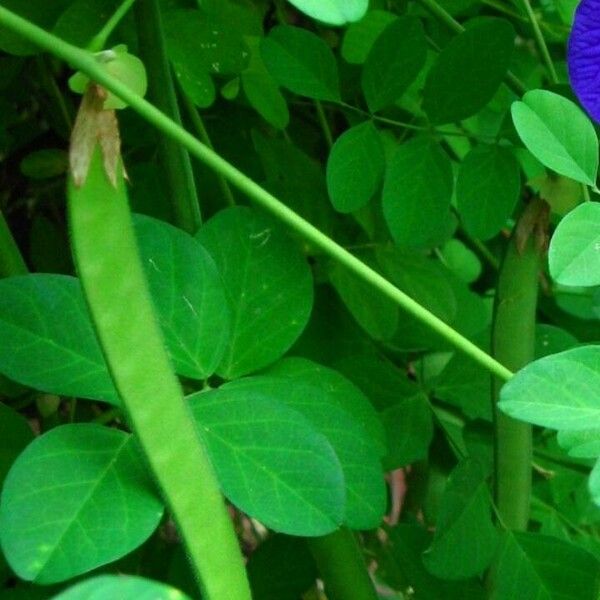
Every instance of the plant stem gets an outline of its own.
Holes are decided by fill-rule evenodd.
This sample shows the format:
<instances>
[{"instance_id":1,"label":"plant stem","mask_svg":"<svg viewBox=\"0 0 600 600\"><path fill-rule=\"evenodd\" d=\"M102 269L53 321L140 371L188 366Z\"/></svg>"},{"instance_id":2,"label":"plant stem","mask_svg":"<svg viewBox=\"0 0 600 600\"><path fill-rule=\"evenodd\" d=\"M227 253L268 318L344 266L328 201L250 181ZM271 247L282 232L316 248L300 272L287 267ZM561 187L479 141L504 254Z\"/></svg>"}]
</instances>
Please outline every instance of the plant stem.
<instances>
[{"instance_id":1,"label":"plant stem","mask_svg":"<svg viewBox=\"0 0 600 600\"><path fill-rule=\"evenodd\" d=\"M558 76L543 35L538 22L531 5L530 0L522 0L524 6L528 16L538 46L549 73L552 83L557 84L559 83Z\"/></svg>"},{"instance_id":2,"label":"plant stem","mask_svg":"<svg viewBox=\"0 0 600 600\"><path fill-rule=\"evenodd\" d=\"M102 28L89 43L87 49L92 52L97 52L104 49L108 39L114 30L129 10L135 1L136 0L123 0Z\"/></svg>"},{"instance_id":3,"label":"plant stem","mask_svg":"<svg viewBox=\"0 0 600 600\"><path fill-rule=\"evenodd\" d=\"M197 133L201 141L210 149L214 151L214 147L199 111L183 90L180 90L182 100L191 122ZM217 173L217 179L223 196L227 205L234 206L236 203L233 193L226 179L221 175Z\"/></svg>"},{"instance_id":4,"label":"plant stem","mask_svg":"<svg viewBox=\"0 0 600 600\"><path fill-rule=\"evenodd\" d=\"M315 100L315 104L318 120L324 135L328 148L331 149L334 142L332 132L328 121L324 111L322 103L318 100Z\"/></svg>"},{"instance_id":5,"label":"plant stem","mask_svg":"<svg viewBox=\"0 0 600 600\"><path fill-rule=\"evenodd\" d=\"M534 358L536 313L539 275L541 260L540 245L531 231L523 231L523 226L535 224L544 209L544 201L536 200L526 208L514 229L500 271L496 294L494 317L492 332L492 349L494 357L513 370L521 369ZM492 385L495 435L495 495L496 505L502 522L511 530L526 530L529 519L531 488L532 441L531 425L512 419L496 408L503 382L494 377Z\"/></svg>"},{"instance_id":6,"label":"plant stem","mask_svg":"<svg viewBox=\"0 0 600 600\"><path fill-rule=\"evenodd\" d=\"M153 104L180 126L181 121L173 79L166 52L159 1L155 0L139 0L136 9L136 18L140 49L149 77L149 96ZM171 201L176 225L189 233L194 234L199 228L202 222L195 182L190 158L186 149L166 135L159 133L159 158L166 181Z\"/></svg>"},{"instance_id":7,"label":"plant stem","mask_svg":"<svg viewBox=\"0 0 600 600\"><path fill-rule=\"evenodd\" d=\"M457 33L463 33L466 29L457 21L435 0L418 0L421 4L442 22L451 29ZM527 86L510 71L508 71L505 78L506 83L518 97L522 96L527 90Z\"/></svg>"},{"instance_id":8,"label":"plant stem","mask_svg":"<svg viewBox=\"0 0 600 600\"><path fill-rule=\"evenodd\" d=\"M329 600L377 600L378 596L368 572L359 546L354 535L349 529L343 527L338 530L325 536L313 538L308 538L308 545L312 553L325 586L326 595Z\"/></svg>"},{"instance_id":9,"label":"plant stem","mask_svg":"<svg viewBox=\"0 0 600 600\"><path fill-rule=\"evenodd\" d=\"M31 42L61 58L113 93L131 106L134 110L155 127L189 150L189 152L266 210L309 242L386 296L419 321L446 340L454 347L503 380L511 379L513 373L503 365L406 294L281 202L274 196L198 140L154 106L136 94L125 84L115 79L88 53L50 34L0 5L0 24Z\"/></svg>"},{"instance_id":10,"label":"plant stem","mask_svg":"<svg viewBox=\"0 0 600 600\"><path fill-rule=\"evenodd\" d=\"M0 278L26 274L29 272L26 264L14 239L2 212L0 210Z\"/></svg>"}]
</instances>

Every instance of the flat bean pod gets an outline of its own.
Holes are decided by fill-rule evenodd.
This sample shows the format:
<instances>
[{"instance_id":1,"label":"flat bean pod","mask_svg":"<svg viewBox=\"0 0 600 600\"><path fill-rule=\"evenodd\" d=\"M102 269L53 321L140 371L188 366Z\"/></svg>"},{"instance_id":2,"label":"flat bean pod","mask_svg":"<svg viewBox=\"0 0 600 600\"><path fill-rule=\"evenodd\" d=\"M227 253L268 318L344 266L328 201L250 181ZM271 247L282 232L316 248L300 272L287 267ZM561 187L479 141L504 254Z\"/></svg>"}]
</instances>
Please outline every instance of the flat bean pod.
<instances>
[{"instance_id":1,"label":"flat bean pod","mask_svg":"<svg viewBox=\"0 0 600 600\"><path fill-rule=\"evenodd\" d=\"M116 159L116 173L107 174L106 163L111 164L102 153L99 144L92 144L89 171L78 186L71 175L68 185L68 204L73 254L94 325L115 385L120 394L134 431L177 524L207 600L249 600L250 593L239 546L213 470L185 402L179 383L173 373L154 312L138 252L127 199L121 158Z\"/></svg>"}]
</instances>

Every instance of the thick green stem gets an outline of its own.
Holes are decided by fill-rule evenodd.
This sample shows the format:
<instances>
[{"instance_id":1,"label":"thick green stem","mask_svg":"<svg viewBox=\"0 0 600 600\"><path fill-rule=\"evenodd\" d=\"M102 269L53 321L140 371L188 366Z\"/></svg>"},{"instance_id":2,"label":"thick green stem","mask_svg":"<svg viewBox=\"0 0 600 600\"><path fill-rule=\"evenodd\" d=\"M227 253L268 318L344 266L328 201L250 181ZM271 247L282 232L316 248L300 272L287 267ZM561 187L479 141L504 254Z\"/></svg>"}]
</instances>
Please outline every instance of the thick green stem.
<instances>
[{"instance_id":1,"label":"thick green stem","mask_svg":"<svg viewBox=\"0 0 600 600\"><path fill-rule=\"evenodd\" d=\"M116 186L109 180L97 145L86 181L79 186L70 177L68 195L69 220L73 253L89 310L108 367L134 432L174 518L206 600L250 600L250 591L238 542L211 463L172 369L147 285L137 245L126 194L122 168L119 164Z\"/></svg>"},{"instance_id":2,"label":"thick green stem","mask_svg":"<svg viewBox=\"0 0 600 600\"><path fill-rule=\"evenodd\" d=\"M14 239L2 212L0 210L0 277L9 277L28 273L28 269L26 264Z\"/></svg>"},{"instance_id":3,"label":"thick green stem","mask_svg":"<svg viewBox=\"0 0 600 600\"><path fill-rule=\"evenodd\" d=\"M0 6L0 24L31 42L61 58L122 99L152 125L186 148L193 155L214 171L224 177L234 186L306 240L394 302L400 307L450 343L454 347L503 380L511 379L513 373L492 357L429 311L296 213L259 185L202 143L159 110L132 91L128 86L112 77L92 55L48 33L12 12Z\"/></svg>"},{"instance_id":4,"label":"thick green stem","mask_svg":"<svg viewBox=\"0 0 600 600\"><path fill-rule=\"evenodd\" d=\"M541 252L539 239L530 233L532 228L522 227L528 223L537 228L536 221L543 214L544 206L540 200L528 206L515 228L515 233L509 242L498 280L492 336L492 348L494 357L513 370L518 370L534 359L535 325ZM495 436L495 501L501 521L509 529L526 530L529 519L531 487L532 443L531 428L529 424L512 419L496 408L503 381L493 377L493 393Z\"/></svg>"},{"instance_id":5,"label":"thick green stem","mask_svg":"<svg viewBox=\"0 0 600 600\"><path fill-rule=\"evenodd\" d=\"M461 33L465 31L465 28L457 21L435 0L419 0L420 3L442 22L451 29L457 33ZM510 71L506 73L505 82L517 96L521 96L527 91L527 87Z\"/></svg>"},{"instance_id":6,"label":"thick green stem","mask_svg":"<svg viewBox=\"0 0 600 600\"><path fill-rule=\"evenodd\" d=\"M359 546L353 533L348 528L342 528L324 537L308 538L309 547L314 557L324 584L328 600L377 600L378 596L368 572Z\"/></svg>"},{"instance_id":7,"label":"thick green stem","mask_svg":"<svg viewBox=\"0 0 600 600\"><path fill-rule=\"evenodd\" d=\"M148 72L149 82L148 95L153 104L180 126L181 121L173 79L166 52L159 2L158 0L139 0L136 8L137 28L141 54ZM198 230L201 224L201 216L192 166L187 150L167 135L159 134L159 158L166 181L174 213L175 223L182 229L192 234Z\"/></svg>"}]
</instances>

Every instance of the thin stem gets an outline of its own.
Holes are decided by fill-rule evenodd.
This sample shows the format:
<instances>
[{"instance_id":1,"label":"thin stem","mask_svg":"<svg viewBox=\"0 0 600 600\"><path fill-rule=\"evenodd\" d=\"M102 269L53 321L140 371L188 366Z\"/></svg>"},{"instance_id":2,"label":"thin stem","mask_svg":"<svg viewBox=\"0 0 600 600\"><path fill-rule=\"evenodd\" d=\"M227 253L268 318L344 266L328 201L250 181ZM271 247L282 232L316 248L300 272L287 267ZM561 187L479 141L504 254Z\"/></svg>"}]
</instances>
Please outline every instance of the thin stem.
<instances>
[{"instance_id":1,"label":"thin stem","mask_svg":"<svg viewBox=\"0 0 600 600\"><path fill-rule=\"evenodd\" d=\"M377 600L378 596L368 572L359 546L354 535L349 529L344 527L328 535L308 539L308 544L317 564L324 585L328 600Z\"/></svg>"},{"instance_id":2,"label":"thin stem","mask_svg":"<svg viewBox=\"0 0 600 600\"><path fill-rule=\"evenodd\" d=\"M549 73L552 83L557 84L559 83L559 79L545 40L531 5L530 0L522 0L524 6L529 20L531 24L536 42L540 51Z\"/></svg>"},{"instance_id":3,"label":"thin stem","mask_svg":"<svg viewBox=\"0 0 600 600\"><path fill-rule=\"evenodd\" d=\"M308 222L263 188L201 142L158 109L135 93L130 88L107 73L92 55L62 40L4 8L0 5L0 24L31 42L61 58L119 97L152 125L186 148L194 156L223 177L247 196L316 247L397 304L416 319L441 336L457 349L503 380L511 379L513 373L492 357L399 289Z\"/></svg>"},{"instance_id":4,"label":"thin stem","mask_svg":"<svg viewBox=\"0 0 600 600\"><path fill-rule=\"evenodd\" d=\"M587 185L585 184L581 184L582 186L582 191L583 197L585 202L589 202L591 201L589 189Z\"/></svg>"},{"instance_id":5,"label":"thin stem","mask_svg":"<svg viewBox=\"0 0 600 600\"><path fill-rule=\"evenodd\" d=\"M457 21L435 0L419 0L420 3L442 22L456 33L463 33L466 29ZM507 84L517 96L522 96L527 90L527 86L522 82L510 71L508 71L505 78Z\"/></svg>"},{"instance_id":6,"label":"thin stem","mask_svg":"<svg viewBox=\"0 0 600 600\"><path fill-rule=\"evenodd\" d=\"M65 99L58 86L55 78L52 72L51 66L48 61L43 59L43 57L37 57L36 61L42 80L45 84L49 95L54 99L58 108L58 111L62 118L64 127L64 133L67 138L70 133L73 123L72 117L65 101Z\"/></svg>"},{"instance_id":7,"label":"thin stem","mask_svg":"<svg viewBox=\"0 0 600 600\"><path fill-rule=\"evenodd\" d=\"M29 272L26 264L14 239L2 212L0 210L0 277L7 277L26 274Z\"/></svg>"},{"instance_id":8,"label":"thin stem","mask_svg":"<svg viewBox=\"0 0 600 600\"><path fill-rule=\"evenodd\" d=\"M214 147L211 139L205 127L204 122L198 109L184 91L180 89L180 96L193 126L197 133L200 140L210 149L214 151ZM232 206L236 204L235 198L231 189L226 179L217 173L217 179L223 196L227 205Z\"/></svg>"},{"instance_id":9,"label":"thin stem","mask_svg":"<svg viewBox=\"0 0 600 600\"><path fill-rule=\"evenodd\" d=\"M88 50L95 52L102 50L105 46L109 37L132 6L135 0L123 0L102 28L92 39L87 46Z\"/></svg>"},{"instance_id":10,"label":"thin stem","mask_svg":"<svg viewBox=\"0 0 600 600\"><path fill-rule=\"evenodd\" d=\"M181 126L181 119L171 70L166 51L159 0L139 0L136 10L137 29L141 53L149 75L149 96L153 103L174 122ZM167 135L159 135L159 158L166 180L176 224L182 229L192 234L198 230L202 222L194 176L191 161L187 150Z\"/></svg>"},{"instance_id":11,"label":"thin stem","mask_svg":"<svg viewBox=\"0 0 600 600\"><path fill-rule=\"evenodd\" d=\"M539 200L528 205L514 229L513 237L509 241L505 257L499 274L492 330L492 346L494 357L514 370L522 368L534 358L536 313L541 253L536 235L523 231L527 224L535 223L545 209L543 201ZM496 408L503 382L494 377L492 386L495 435L495 501L503 522L510 530L526 530L529 519L531 488L532 442L531 425L509 417Z\"/></svg>"},{"instance_id":12,"label":"thin stem","mask_svg":"<svg viewBox=\"0 0 600 600\"><path fill-rule=\"evenodd\" d=\"M326 115L325 114L322 103L315 99L315 104L317 116L327 144L330 150L333 146L334 142L332 132Z\"/></svg>"}]
</instances>

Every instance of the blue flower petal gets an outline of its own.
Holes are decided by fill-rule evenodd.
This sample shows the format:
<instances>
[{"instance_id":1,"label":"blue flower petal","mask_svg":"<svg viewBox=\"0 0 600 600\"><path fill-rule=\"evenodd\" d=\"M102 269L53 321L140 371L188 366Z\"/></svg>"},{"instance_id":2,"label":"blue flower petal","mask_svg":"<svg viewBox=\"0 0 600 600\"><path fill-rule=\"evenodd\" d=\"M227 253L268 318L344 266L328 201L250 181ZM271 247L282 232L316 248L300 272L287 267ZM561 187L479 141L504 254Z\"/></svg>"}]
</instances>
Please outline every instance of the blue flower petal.
<instances>
[{"instance_id":1,"label":"blue flower petal","mask_svg":"<svg viewBox=\"0 0 600 600\"><path fill-rule=\"evenodd\" d=\"M600 0L582 0L577 8L568 47L568 59L569 75L572 87L584 108L596 121L600 123Z\"/></svg>"}]
</instances>

